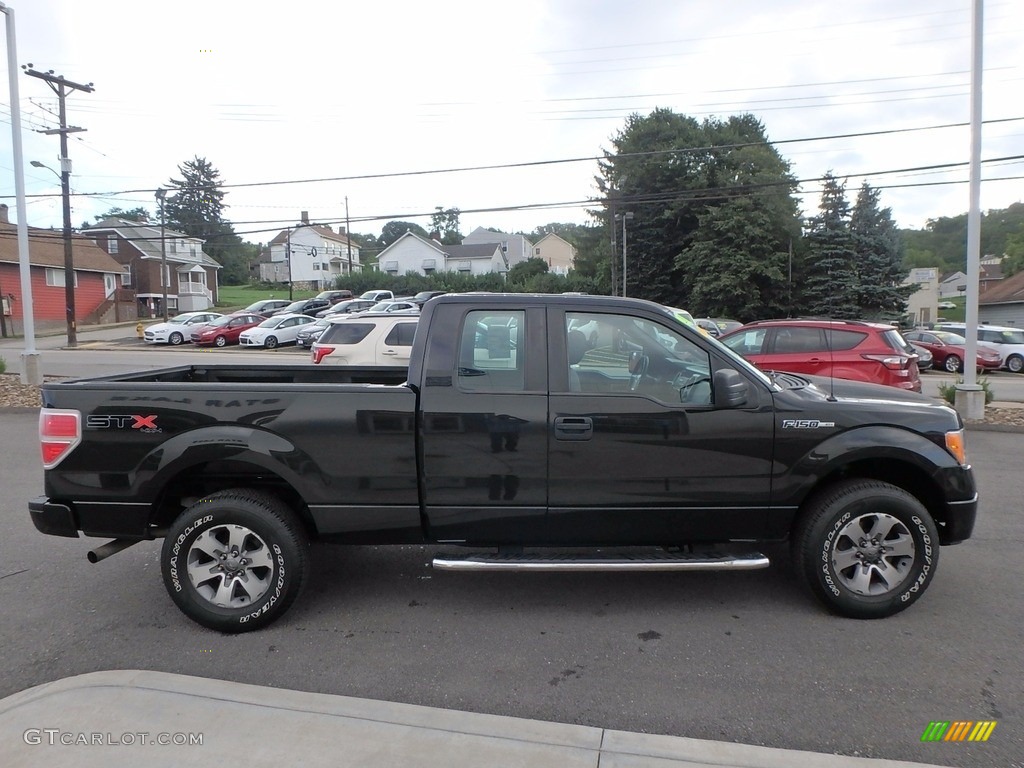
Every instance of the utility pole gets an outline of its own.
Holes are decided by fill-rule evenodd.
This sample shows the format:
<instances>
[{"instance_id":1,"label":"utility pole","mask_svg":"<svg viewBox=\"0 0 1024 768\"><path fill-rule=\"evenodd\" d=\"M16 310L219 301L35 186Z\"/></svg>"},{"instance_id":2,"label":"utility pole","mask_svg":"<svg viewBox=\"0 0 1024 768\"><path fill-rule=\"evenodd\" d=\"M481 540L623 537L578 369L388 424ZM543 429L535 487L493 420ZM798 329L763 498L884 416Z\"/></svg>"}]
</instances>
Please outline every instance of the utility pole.
<instances>
[{"instance_id":1,"label":"utility pole","mask_svg":"<svg viewBox=\"0 0 1024 768\"><path fill-rule=\"evenodd\" d=\"M61 75L54 75L53 70L44 73L33 69L33 64L22 66L27 75L40 79L47 83L58 97L60 128L37 131L47 135L60 134L60 155L63 219L64 261L67 343L69 347L77 347L77 335L74 284L74 270L70 200L70 186L71 162L68 156L67 133L84 131L84 128L67 126L65 101L68 91L80 90L89 93L94 92L93 83L81 84L68 80Z\"/></svg>"},{"instance_id":2,"label":"utility pole","mask_svg":"<svg viewBox=\"0 0 1024 768\"><path fill-rule=\"evenodd\" d=\"M286 233L286 251L288 266L289 301L293 301L292 259L292 251L290 241L290 233L291 227L289 227Z\"/></svg>"},{"instance_id":3,"label":"utility pole","mask_svg":"<svg viewBox=\"0 0 1024 768\"><path fill-rule=\"evenodd\" d=\"M348 199L346 194L345 199L346 231L346 249L348 265L349 279L351 282L352 275L352 271L351 234L349 216Z\"/></svg>"}]
</instances>

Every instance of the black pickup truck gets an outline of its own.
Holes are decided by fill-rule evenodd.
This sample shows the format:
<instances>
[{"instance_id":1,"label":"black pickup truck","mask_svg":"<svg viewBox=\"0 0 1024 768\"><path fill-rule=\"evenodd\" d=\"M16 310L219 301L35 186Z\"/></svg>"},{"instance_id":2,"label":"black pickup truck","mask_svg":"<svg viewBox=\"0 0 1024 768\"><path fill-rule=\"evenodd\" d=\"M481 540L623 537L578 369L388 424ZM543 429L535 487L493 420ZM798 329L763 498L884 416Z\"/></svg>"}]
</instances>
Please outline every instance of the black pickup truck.
<instances>
[{"instance_id":1,"label":"black pickup truck","mask_svg":"<svg viewBox=\"0 0 1024 768\"><path fill-rule=\"evenodd\" d=\"M914 603L935 576L940 547L969 538L978 508L975 481L965 456L963 425L955 411L933 399L888 387L763 373L652 302L593 296L468 294L434 298L423 309L407 371L312 366L188 366L43 385L40 432L46 493L28 504L36 529L52 535L112 537L89 555L94 562L138 541L162 537L161 566L166 588L179 609L201 624L227 633L256 629L283 615L307 581L309 542L440 545L433 567L455 570L736 570L768 566L756 543L789 540L794 565L817 597L838 614L860 618L886 617Z\"/></svg>"}]
</instances>

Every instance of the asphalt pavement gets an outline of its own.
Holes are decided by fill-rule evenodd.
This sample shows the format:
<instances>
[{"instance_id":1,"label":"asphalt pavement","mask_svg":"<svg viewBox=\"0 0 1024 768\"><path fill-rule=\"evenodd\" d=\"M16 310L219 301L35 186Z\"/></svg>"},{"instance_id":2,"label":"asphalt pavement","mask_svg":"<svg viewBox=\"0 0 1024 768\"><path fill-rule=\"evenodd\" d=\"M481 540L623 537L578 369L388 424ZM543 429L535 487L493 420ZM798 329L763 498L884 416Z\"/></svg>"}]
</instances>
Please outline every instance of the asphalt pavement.
<instances>
[{"instance_id":1,"label":"asphalt pavement","mask_svg":"<svg viewBox=\"0 0 1024 768\"><path fill-rule=\"evenodd\" d=\"M922 766L926 764L845 756L617 730L367 699L288 690L177 674L139 670L105 670L60 679L24 690L0 700L0 766L101 766L137 764L172 765L243 761L250 765L410 766L414 765L477 766L693 766L869 768ZM80 333L80 346L108 347L135 341L123 326ZM39 338L37 349L61 349L65 338L60 335ZM0 347L14 347L8 339Z\"/></svg>"}]
</instances>

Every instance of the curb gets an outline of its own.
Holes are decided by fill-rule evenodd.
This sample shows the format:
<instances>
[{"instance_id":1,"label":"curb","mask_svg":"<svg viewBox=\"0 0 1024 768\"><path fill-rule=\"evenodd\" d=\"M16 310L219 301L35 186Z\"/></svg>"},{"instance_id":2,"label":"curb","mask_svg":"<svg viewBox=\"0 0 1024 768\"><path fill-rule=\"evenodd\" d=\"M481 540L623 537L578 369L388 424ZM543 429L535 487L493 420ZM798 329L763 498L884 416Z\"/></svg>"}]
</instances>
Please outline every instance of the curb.
<instances>
[{"instance_id":1,"label":"curb","mask_svg":"<svg viewBox=\"0 0 1024 768\"><path fill-rule=\"evenodd\" d=\"M124 755L161 764L195 764L212 760L236 764L241 756L250 764L358 766L445 765L454 768L485 765L578 768L617 765L712 766L742 768L927 768L926 764L836 755L623 731L324 694L303 692L151 671L125 670L93 672L40 685L0 700L0 756L5 764L87 768L124 764ZM166 745L170 751L143 752L159 735L202 735L202 744L175 741ZM57 743L47 744L45 728L60 733Z\"/></svg>"}]
</instances>

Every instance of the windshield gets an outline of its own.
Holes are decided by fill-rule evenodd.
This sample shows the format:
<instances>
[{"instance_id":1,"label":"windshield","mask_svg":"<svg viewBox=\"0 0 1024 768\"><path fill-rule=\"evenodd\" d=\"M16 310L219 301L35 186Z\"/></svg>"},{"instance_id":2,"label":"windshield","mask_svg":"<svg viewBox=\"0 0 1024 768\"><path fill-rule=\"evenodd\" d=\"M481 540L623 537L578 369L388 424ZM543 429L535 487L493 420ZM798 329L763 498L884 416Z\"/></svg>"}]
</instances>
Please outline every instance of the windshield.
<instances>
[{"instance_id":1,"label":"windshield","mask_svg":"<svg viewBox=\"0 0 1024 768\"><path fill-rule=\"evenodd\" d=\"M212 328L221 327L225 326L229 324L233 318L230 316L223 316L213 320L206 324L207 326Z\"/></svg>"},{"instance_id":2,"label":"windshield","mask_svg":"<svg viewBox=\"0 0 1024 768\"><path fill-rule=\"evenodd\" d=\"M257 327L264 328L275 328L286 318L283 316L275 316L260 323Z\"/></svg>"},{"instance_id":3,"label":"windshield","mask_svg":"<svg viewBox=\"0 0 1024 768\"><path fill-rule=\"evenodd\" d=\"M287 312L301 312L305 305L306 301L305 300L301 300L292 303L281 309L282 313Z\"/></svg>"},{"instance_id":4,"label":"windshield","mask_svg":"<svg viewBox=\"0 0 1024 768\"><path fill-rule=\"evenodd\" d=\"M940 341L946 344L959 345L963 345L966 343L966 339L962 336L953 333L937 331L932 334L937 337Z\"/></svg>"}]
</instances>

